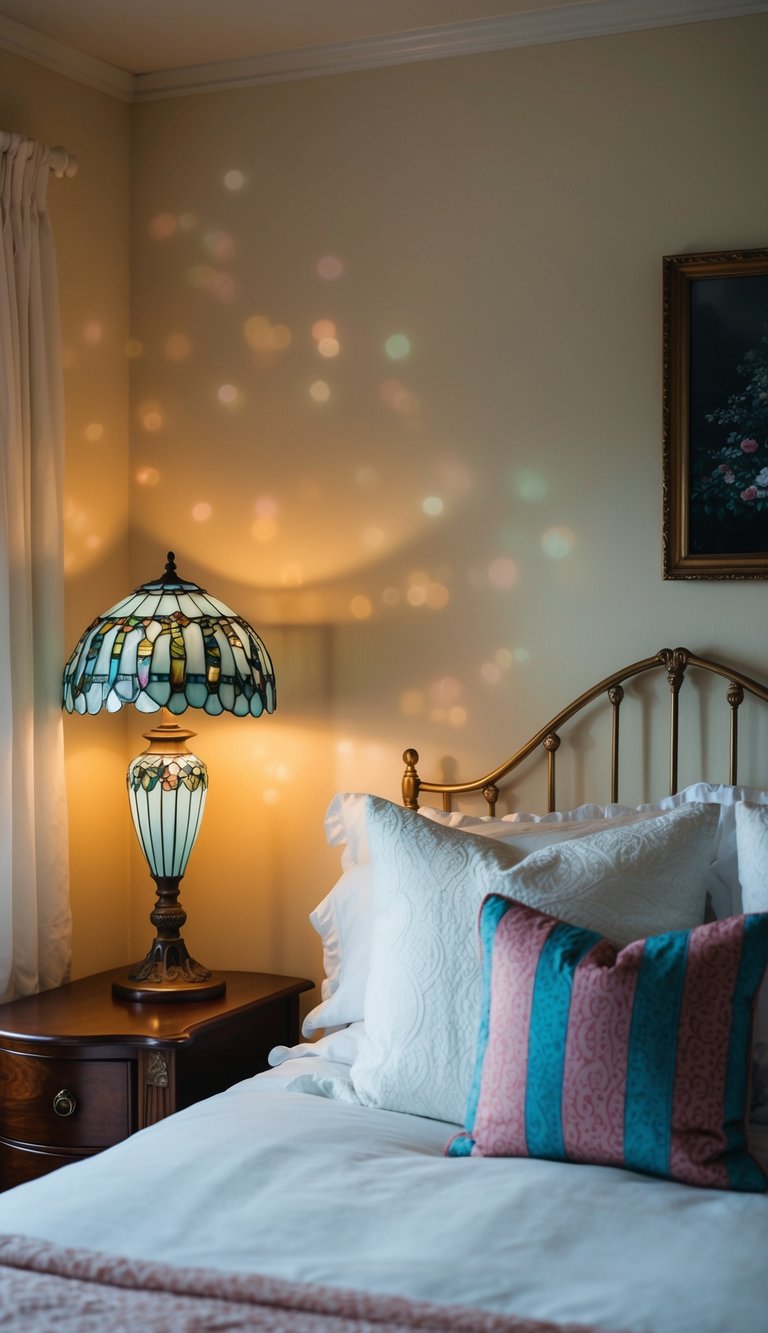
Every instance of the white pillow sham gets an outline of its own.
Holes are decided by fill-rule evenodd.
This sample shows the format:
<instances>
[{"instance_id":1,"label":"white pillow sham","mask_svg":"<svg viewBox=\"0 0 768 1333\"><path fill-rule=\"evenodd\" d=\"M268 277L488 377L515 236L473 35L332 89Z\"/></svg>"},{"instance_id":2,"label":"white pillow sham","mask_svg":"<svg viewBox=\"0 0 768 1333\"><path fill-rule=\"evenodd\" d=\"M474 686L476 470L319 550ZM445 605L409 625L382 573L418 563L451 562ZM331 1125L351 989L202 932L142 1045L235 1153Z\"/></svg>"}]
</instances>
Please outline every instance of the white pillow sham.
<instances>
[{"instance_id":1,"label":"white pillow sham","mask_svg":"<svg viewBox=\"0 0 768 1333\"><path fill-rule=\"evenodd\" d=\"M340 839L345 839L342 865L347 867L332 889L310 915L310 922L322 939L325 978L321 984L321 1002L306 1015L302 1027L303 1036L363 1019L365 990L368 977L374 916L373 873L365 828L365 795L345 794L334 797L325 823L331 845L339 845ZM510 824L495 820L479 821L460 816L443 816L450 821L468 819L468 831L503 841L518 860L538 849L568 839L586 836L605 827L606 819L561 821L555 827L539 822ZM617 822L629 824L653 816L628 810ZM424 806L418 813L429 820L441 813ZM353 863L352 856L365 858L362 864Z\"/></svg>"},{"instance_id":2,"label":"white pillow sham","mask_svg":"<svg viewBox=\"0 0 768 1333\"><path fill-rule=\"evenodd\" d=\"M622 825L610 825L585 837L537 850L521 861L519 848L445 827L378 797L366 801L367 834L374 870L375 925L365 1003L365 1035L350 1072L354 1088L362 1103L459 1123L464 1115L472 1070L481 996L476 920L481 901L491 891L515 898L625 944L643 936L692 926L704 920L704 884L717 822L716 808L696 803L653 819Z\"/></svg>"}]
</instances>

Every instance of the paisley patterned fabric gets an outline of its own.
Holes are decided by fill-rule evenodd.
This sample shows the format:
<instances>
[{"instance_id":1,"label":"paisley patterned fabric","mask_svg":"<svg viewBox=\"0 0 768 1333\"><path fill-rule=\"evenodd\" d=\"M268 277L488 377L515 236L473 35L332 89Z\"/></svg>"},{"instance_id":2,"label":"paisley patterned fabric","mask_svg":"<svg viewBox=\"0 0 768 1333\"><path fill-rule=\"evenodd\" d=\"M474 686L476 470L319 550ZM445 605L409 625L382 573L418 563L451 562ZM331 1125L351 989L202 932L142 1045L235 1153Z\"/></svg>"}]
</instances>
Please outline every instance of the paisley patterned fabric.
<instances>
[{"instance_id":1,"label":"paisley patterned fabric","mask_svg":"<svg viewBox=\"0 0 768 1333\"><path fill-rule=\"evenodd\" d=\"M768 963L768 914L756 913L635 941L623 949L593 931L575 927L520 902L490 894L480 910L483 1004L475 1072L469 1099L466 1131L448 1144L447 1155L525 1156L623 1167L696 1185L757 1192L768 1189L768 1180L749 1150L746 1131L754 1002Z\"/></svg>"},{"instance_id":2,"label":"paisley patterned fabric","mask_svg":"<svg viewBox=\"0 0 768 1333\"><path fill-rule=\"evenodd\" d=\"M455 1305L451 1306L374 1293L292 1282L260 1275L174 1267L80 1249L60 1247L22 1236L0 1236L0 1326L8 1333L46 1333L102 1333L106 1330L139 1330L143 1333L209 1333L252 1329L264 1333L438 1333L598 1333L584 1325L555 1323Z\"/></svg>"}]
</instances>

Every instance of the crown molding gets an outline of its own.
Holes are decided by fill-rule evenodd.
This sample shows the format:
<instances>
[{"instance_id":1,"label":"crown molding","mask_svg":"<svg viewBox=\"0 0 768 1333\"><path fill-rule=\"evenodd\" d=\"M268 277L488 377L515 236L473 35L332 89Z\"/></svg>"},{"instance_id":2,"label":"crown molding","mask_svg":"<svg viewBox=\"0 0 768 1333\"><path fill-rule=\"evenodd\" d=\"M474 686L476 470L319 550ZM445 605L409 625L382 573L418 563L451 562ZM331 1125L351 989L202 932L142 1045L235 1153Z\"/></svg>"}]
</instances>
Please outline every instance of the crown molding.
<instances>
[{"instance_id":1,"label":"crown molding","mask_svg":"<svg viewBox=\"0 0 768 1333\"><path fill-rule=\"evenodd\" d=\"M87 55L0 14L0 47L72 79L126 102L132 101L135 89L135 76L106 62Z\"/></svg>"},{"instance_id":2,"label":"crown molding","mask_svg":"<svg viewBox=\"0 0 768 1333\"><path fill-rule=\"evenodd\" d=\"M768 0L584 0L577 4L559 5L555 1L552 8L349 41L271 53L246 58L135 75L55 41L0 15L0 46L126 102L142 102L284 81L289 81L416 62L691 23L735 18L768 12Z\"/></svg>"}]
</instances>

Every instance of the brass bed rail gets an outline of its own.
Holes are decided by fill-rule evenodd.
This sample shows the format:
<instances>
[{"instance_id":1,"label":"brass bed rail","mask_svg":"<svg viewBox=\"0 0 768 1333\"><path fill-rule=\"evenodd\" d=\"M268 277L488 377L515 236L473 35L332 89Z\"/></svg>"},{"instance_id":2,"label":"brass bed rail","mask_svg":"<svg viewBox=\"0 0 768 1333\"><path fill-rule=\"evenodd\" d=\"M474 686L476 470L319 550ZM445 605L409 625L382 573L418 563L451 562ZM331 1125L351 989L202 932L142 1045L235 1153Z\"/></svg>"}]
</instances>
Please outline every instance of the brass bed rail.
<instances>
[{"instance_id":1,"label":"brass bed rail","mask_svg":"<svg viewBox=\"0 0 768 1333\"><path fill-rule=\"evenodd\" d=\"M669 750L669 789L671 795L678 791L679 697L687 668L692 667L727 680L726 700L730 711L728 750L728 780L731 785L737 784L738 756L738 711L746 692L768 703L768 688L733 668L680 647L673 649L663 648L654 655L631 664L600 681L556 714L521 747L498 767L481 777L467 782L446 783L422 779L417 770L419 755L415 749L406 749L403 755L405 769L402 779L403 805L417 810L421 793L433 793L441 796L444 811L451 811L453 797L481 791L492 816L500 794L498 784L540 746L547 752L547 811L556 809L556 756L561 742L560 729L572 718L600 696L607 695L611 708L610 770L610 798L612 803L618 802L620 711L626 681L650 671L664 669L670 692Z\"/></svg>"}]
</instances>

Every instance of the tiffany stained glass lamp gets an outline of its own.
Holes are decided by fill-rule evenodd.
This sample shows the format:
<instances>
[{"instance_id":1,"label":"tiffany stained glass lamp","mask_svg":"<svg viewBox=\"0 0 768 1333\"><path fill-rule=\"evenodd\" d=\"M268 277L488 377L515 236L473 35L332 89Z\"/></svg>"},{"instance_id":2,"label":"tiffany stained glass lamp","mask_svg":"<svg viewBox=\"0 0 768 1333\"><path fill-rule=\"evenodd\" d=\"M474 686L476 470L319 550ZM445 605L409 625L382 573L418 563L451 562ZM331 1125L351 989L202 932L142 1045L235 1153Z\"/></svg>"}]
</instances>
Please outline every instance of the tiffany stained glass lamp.
<instances>
[{"instance_id":1,"label":"tiffany stained glass lamp","mask_svg":"<svg viewBox=\"0 0 768 1333\"><path fill-rule=\"evenodd\" d=\"M246 621L196 584L178 577L173 552L169 552L165 571L97 618L80 638L64 669L63 707L69 712L95 714L103 708L112 713L131 703L142 713L163 712L160 724L145 734L149 747L129 763L127 780L130 809L137 836L157 888L157 900L149 917L157 933L147 956L112 987L117 996L134 1000L203 1000L222 993L226 984L190 956L180 932L187 918L179 900L179 886L199 830L208 784L206 765L186 744L195 733L179 725L174 718L192 706L213 715L229 712L237 716L256 716L275 709L275 682L271 659L261 639Z\"/></svg>"}]
</instances>

